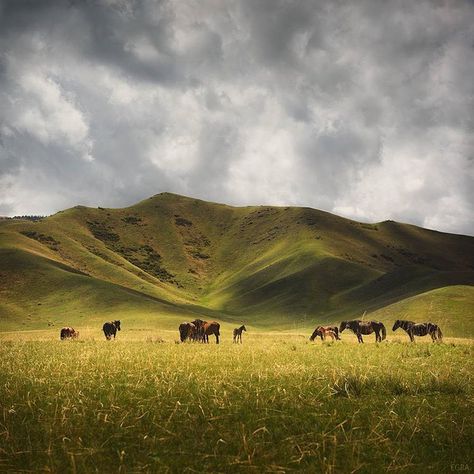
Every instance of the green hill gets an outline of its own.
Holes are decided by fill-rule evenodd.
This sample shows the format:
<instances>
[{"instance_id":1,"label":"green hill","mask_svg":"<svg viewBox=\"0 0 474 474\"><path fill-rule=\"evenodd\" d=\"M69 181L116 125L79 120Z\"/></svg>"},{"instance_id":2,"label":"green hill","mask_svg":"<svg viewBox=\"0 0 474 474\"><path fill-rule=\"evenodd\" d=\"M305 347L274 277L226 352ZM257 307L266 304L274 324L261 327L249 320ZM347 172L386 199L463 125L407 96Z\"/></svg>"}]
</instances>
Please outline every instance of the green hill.
<instances>
[{"instance_id":1,"label":"green hill","mask_svg":"<svg viewBox=\"0 0 474 474\"><path fill-rule=\"evenodd\" d=\"M474 238L437 232L390 221L374 224L360 223L317 210L306 208L260 206L239 208L163 193L128 208L114 209L75 207L36 222L12 219L0 221L0 330L37 329L64 324L91 325L108 318L127 318L128 325L173 328L177 321L203 315L230 322L244 321L255 327L288 329L297 325L308 327L319 321L336 321L368 312L388 321L401 316L417 320L431 319L445 324L447 335L473 335Z\"/></svg>"}]
</instances>

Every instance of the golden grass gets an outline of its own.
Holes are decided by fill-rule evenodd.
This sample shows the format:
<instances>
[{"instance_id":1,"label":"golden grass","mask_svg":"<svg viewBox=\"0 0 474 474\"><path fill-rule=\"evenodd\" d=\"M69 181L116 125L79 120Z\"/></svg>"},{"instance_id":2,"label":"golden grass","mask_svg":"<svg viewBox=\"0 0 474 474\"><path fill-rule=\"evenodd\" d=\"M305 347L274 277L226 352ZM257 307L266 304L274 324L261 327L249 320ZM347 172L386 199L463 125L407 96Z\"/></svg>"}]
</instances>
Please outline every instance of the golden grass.
<instances>
[{"instance_id":1,"label":"golden grass","mask_svg":"<svg viewBox=\"0 0 474 474\"><path fill-rule=\"evenodd\" d=\"M56 333L32 332L13 335L3 333L0 348L0 471L103 472L322 472L449 471L451 463L469 463L472 458L473 346L469 341L409 344L396 337L386 343L357 345L349 335L337 343L309 343L306 334L244 333L244 345L235 345L225 336L222 345L176 344L177 334L169 331L142 333L124 330L116 341L108 343L92 331L77 341L58 341Z\"/></svg>"}]
</instances>

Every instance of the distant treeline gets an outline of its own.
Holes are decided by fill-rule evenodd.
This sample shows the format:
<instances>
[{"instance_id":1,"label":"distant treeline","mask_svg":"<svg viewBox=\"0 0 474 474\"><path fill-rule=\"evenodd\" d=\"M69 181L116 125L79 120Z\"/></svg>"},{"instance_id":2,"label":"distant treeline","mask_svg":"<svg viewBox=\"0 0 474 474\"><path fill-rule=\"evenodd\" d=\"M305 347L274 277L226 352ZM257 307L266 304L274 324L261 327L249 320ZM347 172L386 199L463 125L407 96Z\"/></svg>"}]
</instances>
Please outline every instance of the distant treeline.
<instances>
[{"instance_id":1,"label":"distant treeline","mask_svg":"<svg viewBox=\"0 0 474 474\"><path fill-rule=\"evenodd\" d=\"M0 219L10 219L21 220L38 221L43 219L48 216L32 215L21 215L23 216L4 217L0 217Z\"/></svg>"}]
</instances>

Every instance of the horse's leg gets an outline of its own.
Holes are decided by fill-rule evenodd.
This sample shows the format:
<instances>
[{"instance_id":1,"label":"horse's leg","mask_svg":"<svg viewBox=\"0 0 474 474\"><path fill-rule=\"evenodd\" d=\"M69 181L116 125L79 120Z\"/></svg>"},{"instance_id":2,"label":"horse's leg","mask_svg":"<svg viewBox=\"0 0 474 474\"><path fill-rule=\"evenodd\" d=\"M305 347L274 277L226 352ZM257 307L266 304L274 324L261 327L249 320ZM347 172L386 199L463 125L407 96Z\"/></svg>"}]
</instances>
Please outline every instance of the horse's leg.
<instances>
[{"instance_id":1,"label":"horse's leg","mask_svg":"<svg viewBox=\"0 0 474 474\"><path fill-rule=\"evenodd\" d=\"M363 343L363 339L361 333L359 332L357 332L358 341L359 343Z\"/></svg>"},{"instance_id":2,"label":"horse's leg","mask_svg":"<svg viewBox=\"0 0 474 474\"><path fill-rule=\"evenodd\" d=\"M216 344L219 344L219 338L218 334L215 334L216 338Z\"/></svg>"},{"instance_id":3,"label":"horse's leg","mask_svg":"<svg viewBox=\"0 0 474 474\"><path fill-rule=\"evenodd\" d=\"M411 342L415 342L414 336L412 331L410 331L408 332L410 339Z\"/></svg>"}]
</instances>

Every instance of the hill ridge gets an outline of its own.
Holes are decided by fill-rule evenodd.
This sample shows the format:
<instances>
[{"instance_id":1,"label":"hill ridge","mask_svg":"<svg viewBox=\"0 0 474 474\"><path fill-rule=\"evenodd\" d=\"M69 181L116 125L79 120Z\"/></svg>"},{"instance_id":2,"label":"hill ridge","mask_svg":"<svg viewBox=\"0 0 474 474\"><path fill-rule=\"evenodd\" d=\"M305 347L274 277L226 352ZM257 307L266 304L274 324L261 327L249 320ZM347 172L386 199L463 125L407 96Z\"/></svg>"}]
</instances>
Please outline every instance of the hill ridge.
<instances>
[{"instance_id":1,"label":"hill ridge","mask_svg":"<svg viewBox=\"0 0 474 474\"><path fill-rule=\"evenodd\" d=\"M0 295L6 303L0 309L0 329L37 326L42 317L59 309L60 318L95 317L106 313L139 314L151 324L161 319L160 313L171 315L169 321L186 315L191 307L205 314L218 312L225 321L246 316L255 326L288 325L299 319L324 320L328 317L350 317L365 309L376 311L426 292L451 286L462 286L467 294L474 281L474 237L444 233L392 221L371 224L358 222L323 211L306 207L278 206L229 206L166 192L157 194L126 208L111 208L75 206L38 221L0 220L0 263L4 270L0 274ZM60 276L41 259L55 261L91 277L89 307L75 299L84 289L84 282L67 278L68 285L62 284ZM118 287L131 289L137 297L128 302ZM39 314L37 322L34 316L25 322L24 314ZM156 307L156 316L150 315L151 307ZM39 282L35 274L43 275ZM15 289L14 280L21 283Z\"/></svg>"}]
</instances>

